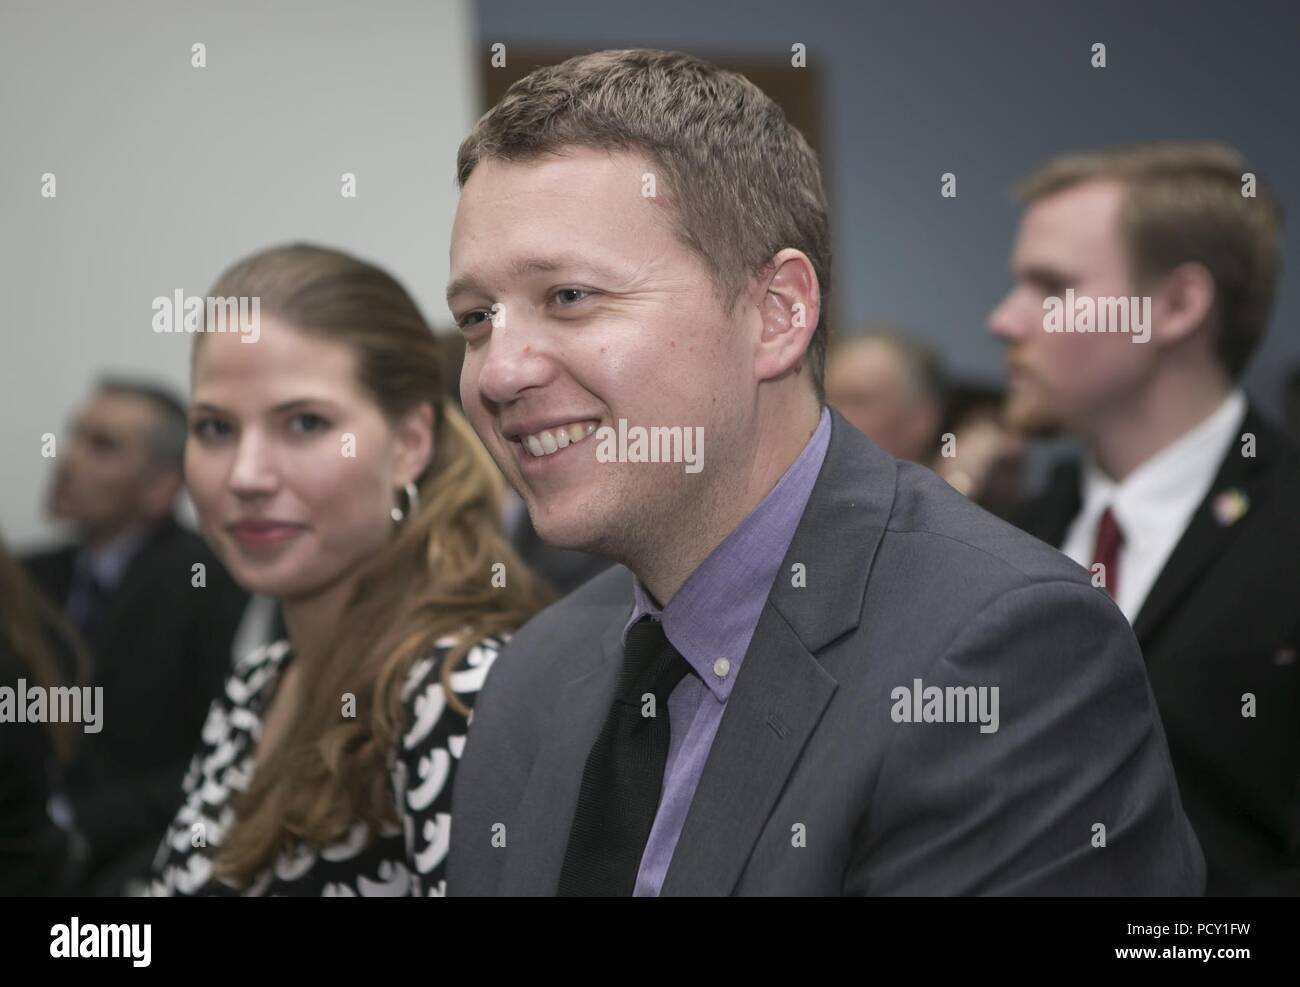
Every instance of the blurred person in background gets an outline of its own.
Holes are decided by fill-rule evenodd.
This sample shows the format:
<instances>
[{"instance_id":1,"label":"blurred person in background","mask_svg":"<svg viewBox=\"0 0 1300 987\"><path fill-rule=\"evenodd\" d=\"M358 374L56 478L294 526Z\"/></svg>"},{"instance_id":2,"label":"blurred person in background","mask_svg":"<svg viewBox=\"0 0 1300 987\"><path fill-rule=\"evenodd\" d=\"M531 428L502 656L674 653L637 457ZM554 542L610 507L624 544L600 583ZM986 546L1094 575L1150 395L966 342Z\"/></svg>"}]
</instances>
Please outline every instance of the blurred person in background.
<instances>
[{"instance_id":1,"label":"blurred person in background","mask_svg":"<svg viewBox=\"0 0 1300 987\"><path fill-rule=\"evenodd\" d=\"M86 641L91 661L90 686L103 688L105 707L102 731L82 737L66 775L64 791L89 854L80 890L91 895L119 893L127 879L146 873L158 834L171 816L181 780L208 707L230 667L232 640L245 600L206 545L173 518L181 492L186 419L183 407L165 388L142 380L104 379L77 412L67 439L58 448L47 510L52 518L70 525L75 539L71 544L25 557L29 573Z\"/></svg>"},{"instance_id":2,"label":"blurred person in background","mask_svg":"<svg viewBox=\"0 0 1300 987\"><path fill-rule=\"evenodd\" d=\"M1286 428L1293 441L1300 445L1300 365L1290 371L1284 382L1283 412Z\"/></svg>"},{"instance_id":3,"label":"blurred person in background","mask_svg":"<svg viewBox=\"0 0 1300 987\"><path fill-rule=\"evenodd\" d=\"M238 262L220 277L210 296L260 298L259 333L250 346L241 333L195 335L187 479L204 534L244 588L277 600L288 636L242 657L210 712L172 824L158 849L150 892L157 895L419 896L443 894L451 793L472 704L504 640L550 599L510 549L500 529L501 477L456 406L445 398L441 357L431 330L406 290L384 270L337 251L303 244L268 249Z\"/></svg>"},{"instance_id":4,"label":"blurred person in background","mask_svg":"<svg viewBox=\"0 0 1300 987\"><path fill-rule=\"evenodd\" d=\"M1027 443L1025 435L1009 425L1004 412L1005 394L999 389L980 385L953 382L949 384L940 450L931 463L937 473L980 506L1005 519L1022 496Z\"/></svg>"},{"instance_id":5,"label":"blurred person in background","mask_svg":"<svg viewBox=\"0 0 1300 987\"><path fill-rule=\"evenodd\" d=\"M899 330L871 330L832 345L826 372L827 400L856 427L893 456L931 467L953 486L981 506L1003 517L1019 498L1025 447L1023 436L1005 423L998 392L950 381L935 350L914 337Z\"/></svg>"},{"instance_id":6,"label":"blurred person in background","mask_svg":"<svg viewBox=\"0 0 1300 987\"><path fill-rule=\"evenodd\" d=\"M75 837L53 819L50 809L60 768L68 763L83 732L83 725L71 722L19 722L18 710L6 710L0 725L0 896L65 895L77 890ZM13 691L16 704L28 689L75 688L84 669L71 633L50 601L48 601L0 542L0 688Z\"/></svg>"},{"instance_id":7,"label":"blurred person in background","mask_svg":"<svg viewBox=\"0 0 1300 987\"><path fill-rule=\"evenodd\" d=\"M874 330L840 341L831 348L826 367L826 401L842 413L847 420L892 456L928 466L939 450L940 427L943 421L946 385L941 363L935 351L912 336L896 330Z\"/></svg>"},{"instance_id":8,"label":"blurred person in background","mask_svg":"<svg viewBox=\"0 0 1300 987\"><path fill-rule=\"evenodd\" d=\"M1239 153L1217 144L1165 144L1065 155L1034 171L1019 186L1026 208L1010 260L1014 286L988 318L990 331L1005 345L1010 376L1009 421L1028 431L1059 424L1084 443L1084 461L1063 463L1043 495L1022 506L1012 518L1092 571L1132 624L1144 652L1186 808L1206 853L1209 895L1300 893L1300 731L1300 453L1284 433L1261 417L1241 389L1241 374L1267 328L1280 266L1281 212ZM1107 332L1049 332L1045 314L1072 295L1077 300L1130 300L1128 329L1112 324ZM1146 339L1137 331L1146 299Z\"/></svg>"}]
</instances>

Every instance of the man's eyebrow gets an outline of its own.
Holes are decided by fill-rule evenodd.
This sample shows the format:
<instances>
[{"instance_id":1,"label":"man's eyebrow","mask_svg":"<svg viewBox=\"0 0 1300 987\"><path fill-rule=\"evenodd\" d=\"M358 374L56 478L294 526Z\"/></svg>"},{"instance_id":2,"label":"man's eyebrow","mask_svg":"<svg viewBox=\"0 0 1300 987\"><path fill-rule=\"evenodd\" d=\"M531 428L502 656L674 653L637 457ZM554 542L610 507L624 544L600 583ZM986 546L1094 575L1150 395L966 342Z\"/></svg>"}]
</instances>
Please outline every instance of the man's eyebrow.
<instances>
[{"instance_id":1,"label":"man's eyebrow","mask_svg":"<svg viewBox=\"0 0 1300 987\"><path fill-rule=\"evenodd\" d=\"M588 258L570 255L524 257L515 261L507 268L507 277L517 279L540 273L551 273L561 270L576 270L587 271L595 275L616 280L623 278L614 268L605 266ZM477 293L486 296L489 292L474 274L464 274L455 278L449 283L446 294L448 301L462 294Z\"/></svg>"},{"instance_id":2,"label":"man's eyebrow","mask_svg":"<svg viewBox=\"0 0 1300 987\"><path fill-rule=\"evenodd\" d=\"M1014 275L1020 278L1038 283L1048 283L1067 282L1072 280L1072 275L1067 271L1053 267L1050 263L1039 261L1034 261L1013 268Z\"/></svg>"}]
</instances>

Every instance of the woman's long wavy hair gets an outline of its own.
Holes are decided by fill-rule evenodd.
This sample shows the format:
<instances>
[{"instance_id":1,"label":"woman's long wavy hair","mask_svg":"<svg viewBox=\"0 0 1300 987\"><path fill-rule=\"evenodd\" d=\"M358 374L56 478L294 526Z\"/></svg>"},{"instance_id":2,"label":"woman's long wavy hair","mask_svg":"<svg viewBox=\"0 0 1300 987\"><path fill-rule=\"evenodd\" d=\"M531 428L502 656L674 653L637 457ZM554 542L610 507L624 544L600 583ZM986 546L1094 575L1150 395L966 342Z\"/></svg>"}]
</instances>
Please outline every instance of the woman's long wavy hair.
<instances>
[{"instance_id":1,"label":"woman's long wavy hair","mask_svg":"<svg viewBox=\"0 0 1300 987\"><path fill-rule=\"evenodd\" d=\"M392 757L406 729L401 689L413 661L431 653L435 641L449 634L457 639L440 672L449 707L468 712L449 687L450 668L479 640L515 629L550 601L549 594L516 557L501 528L501 501L505 481L458 408L445 399L435 336L405 289L385 271L339 251L301 244L271 248L236 263L219 278L209 294L216 297L260 297L260 311L308 335L348 346L356 356L360 383L392 423L423 402L434 410L434 454L417 482L419 507L396 528L385 546L364 564L349 602L339 616L328 654L313 656L312 675L303 681L301 703L282 743L264 756L248 788L234 801L235 819L216 852L216 874L245 887L282 851L300 842L318 848L341 839L359 819L369 825L372 837L398 819L389 773ZM342 716L342 697L355 695L355 718ZM494 564L505 564L506 586L493 586Z\"/></svg>"},{"instance_id":2,"label":"woman's long wavy hair","mask_svg":"<svg viewBox=\"0 0 1300 987\"><path fill-rule=\"evenodd\" d=\"M20 664L31 676L34 685L44 689L85 686L89 679L89 657L84 645L57 608L30 578L19 563L0 541L0 637L14 652ZM44 724L52 750L58 760L65 763L71 760L77 745L77 734L73 722L61 721Z\"/></svg>"}]
</instances>

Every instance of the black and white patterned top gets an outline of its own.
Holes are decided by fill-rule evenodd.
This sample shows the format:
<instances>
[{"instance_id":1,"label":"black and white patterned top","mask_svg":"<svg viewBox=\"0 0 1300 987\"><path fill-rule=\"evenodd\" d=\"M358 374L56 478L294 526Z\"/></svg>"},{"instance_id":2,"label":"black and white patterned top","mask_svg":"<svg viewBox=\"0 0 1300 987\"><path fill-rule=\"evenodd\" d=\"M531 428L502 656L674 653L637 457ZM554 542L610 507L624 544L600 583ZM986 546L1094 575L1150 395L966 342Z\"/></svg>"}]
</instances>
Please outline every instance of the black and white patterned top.
<instances>
[{"instance_id":1,"label":"black and white patterned top","mask_svg":"<svg viewBox=\"0 0 1300 987\"><path fill-rule=\"evenodd\" d=\"M465 742L467 719L448 707L440 678L443 659L457 641L446 637L435 643L434 653L413 663L401 693L409 725L390 761L391 783L401 825L389 826L368 846L367 826L359 821L341 841L318 850L301 845L283 853L242 893L246 895L323 896L444 896L450 822L451 781ZM281 641L254 650L237 663L223 694L213 704L201 734L201 743L183 782L183 803L160 846L147 893L161 896L236 895L241 891L213 875L213 856L233 818L232 794L245 789L250 779L264 711L290 654L289 642ZM471 648L450 673L451 689L465 706L470 707L504 641L505 637L484 639Z\"/></svg>"}]
</instances>

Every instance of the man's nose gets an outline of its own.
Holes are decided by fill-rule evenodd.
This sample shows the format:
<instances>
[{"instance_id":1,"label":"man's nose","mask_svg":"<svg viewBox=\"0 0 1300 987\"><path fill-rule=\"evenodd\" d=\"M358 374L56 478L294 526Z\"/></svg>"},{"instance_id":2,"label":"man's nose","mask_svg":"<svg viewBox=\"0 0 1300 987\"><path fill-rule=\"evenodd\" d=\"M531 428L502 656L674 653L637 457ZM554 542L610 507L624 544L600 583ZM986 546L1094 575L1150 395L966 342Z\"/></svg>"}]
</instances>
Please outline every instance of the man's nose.
<instances>
[{"instance_id":1,"label":"man's nose","mask_svg":"<svg viewBox=\"0 0 1300 987\"><path fill-rule=\"evenodd\" d=\"M477 387L481 397L495 404L507 404L515 400L526 390L546 383L551 373L548 345L544 332L531 323L526 314L512 307L504 310L493 325L477 375Z\"/></svg>"},{"instance_id":2,"label":"man's nose","mask_svg":"<svg viewBox=\"0 0 1300 987\"><path fill-rule=\"evenodd\" d=\"M1024 319L1017 298L1016 290L1012 289L989 314L986 321L987 328L991 335L1004 341L1010 341L1022 337L1024 329Z\"/></svg>"}]
</instances>

